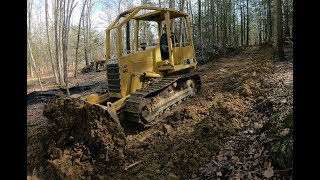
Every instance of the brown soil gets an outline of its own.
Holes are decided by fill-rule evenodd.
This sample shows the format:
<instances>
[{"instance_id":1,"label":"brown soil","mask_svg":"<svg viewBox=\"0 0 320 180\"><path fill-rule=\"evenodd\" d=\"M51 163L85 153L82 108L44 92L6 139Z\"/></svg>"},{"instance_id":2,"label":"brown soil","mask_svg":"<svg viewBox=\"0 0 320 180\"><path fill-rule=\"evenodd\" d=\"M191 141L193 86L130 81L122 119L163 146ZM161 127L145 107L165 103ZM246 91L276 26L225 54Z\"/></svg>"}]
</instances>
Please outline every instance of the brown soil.
<instances>
[{"instance_id":1,"label":"brown soil","mask_svg":"<svg viewBox=\"0 0 320 180\"><path fill-rule=\"evenodd\" d=\"M269 177L271 170L273 177L282 177L282 174L272 170L272 164L269 155L266 151L267 145L273 139L262 138L263 129L276 112L282 112L277 121L283 120L280 118L292 110L292 62L274 63L271 58L272 52L271 47L250 46L233 57L222 58L198 67L202 83L201 91L194 97L173 108L170 112L166 113L160 123L148 129L142 131L134 128L130 130L119 128L106 117L97 116L94 111L99 110L85 104L76 104L70 100L63 102L59 99L46 105L45 113L49 120L40 115L44 104L38 104L28 107L28 172L30 176L43 178L82 179L200 179L241 177L247 179ZM72 112L68 114L52 114L52 112L60 112L59 108L68 106L58 106L59 103L68 104L70 108L79 107L77 112ZM277 133L282 132L281 127Z\"/></svg>"}]
</instances>

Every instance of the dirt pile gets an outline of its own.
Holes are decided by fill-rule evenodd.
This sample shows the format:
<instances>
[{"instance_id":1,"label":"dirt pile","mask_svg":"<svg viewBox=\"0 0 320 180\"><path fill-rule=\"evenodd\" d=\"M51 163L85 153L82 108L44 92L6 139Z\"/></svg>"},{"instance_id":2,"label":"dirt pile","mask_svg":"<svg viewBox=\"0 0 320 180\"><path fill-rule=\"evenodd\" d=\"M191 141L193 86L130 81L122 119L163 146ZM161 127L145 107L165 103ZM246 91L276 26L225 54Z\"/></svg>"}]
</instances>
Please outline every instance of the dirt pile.
<instances>
[{"instance_id":1,"label":"dirt pile","mask_svg":"<svg viewBox=\"0 0 320 180\"><path fill-rule=\"evenodd\" d=\"M47 176L58 176L64 179L86 179L91 178L96 179L101 174L105 174L110 170L114 169L122 165L124 156L125 138L122 128L110 120L109 114L104 110L98 106L94 106L86 102L77 100L72 98L58 98L47 103L44 108L44 116L48 118L48 135L46 138L45 147L47 151L48 164L47 169L48 171Z\"/></svg>"}]
</instances>

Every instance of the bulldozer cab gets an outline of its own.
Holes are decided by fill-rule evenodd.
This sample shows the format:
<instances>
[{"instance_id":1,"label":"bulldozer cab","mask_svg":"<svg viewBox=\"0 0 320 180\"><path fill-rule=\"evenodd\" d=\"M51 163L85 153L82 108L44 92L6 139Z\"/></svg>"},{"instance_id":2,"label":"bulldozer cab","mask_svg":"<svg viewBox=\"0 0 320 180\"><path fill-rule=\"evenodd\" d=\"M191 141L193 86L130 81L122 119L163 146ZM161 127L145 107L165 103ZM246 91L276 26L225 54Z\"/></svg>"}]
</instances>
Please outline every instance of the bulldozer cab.
<instances>
[{"instance_id":1,"label":"bulldozer cab","mask_svg":"<svg viewBox=\"0 0 320 180\"><path fill-rule=\"evenodd\" d=\"M189 17L186 13L167 8L162 8L143 6L139 6L121 13L110 25L106 31L106 59L123 59L127 58L128 62L132 58L128 56L139 56L139 61L151 61L152 69L148 69L146 70L158 73L160 71L166 71L173 72L184 68L178 65L187 64L192 59L195 63L195 58ZM161 49L160 43L164 36L167 47L167 57L163 57L164 52L162 52L165 48ZM147 57L148 52L152 53L154 57ZM168 60L165 62L160 62L163 60ZM166 26L166 30L162 28ZM144 54L142 55L136 55L138 54Z\"/></svg>"}]
</instances>

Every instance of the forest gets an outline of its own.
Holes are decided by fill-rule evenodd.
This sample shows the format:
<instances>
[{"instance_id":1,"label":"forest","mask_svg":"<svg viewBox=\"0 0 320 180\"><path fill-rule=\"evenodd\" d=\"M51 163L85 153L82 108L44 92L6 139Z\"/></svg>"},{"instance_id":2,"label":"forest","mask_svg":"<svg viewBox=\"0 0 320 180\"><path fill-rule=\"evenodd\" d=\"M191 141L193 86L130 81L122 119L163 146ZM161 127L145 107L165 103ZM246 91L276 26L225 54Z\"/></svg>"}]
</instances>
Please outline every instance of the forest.
<instances>
[{"instance_id":1,"label":"forest","mask_svg":"<svg viewBox=\"0 0 320 180\"><path fill-rule=\"evenodd\" d=\"M293 15L292 0L275 1L269 0L174 0L157 0L159 1L145 0L140 1L128 0L98 1L89 0L79 1L70 0L66 1L47 1L28 0L27 18L28 30L27 37L28 37L27 60L28 78L37 77L38 81L39 87L43 89L41 81L42 76L54 76L56 85L65 87L68 81L68 77L76 77L79 70L92 62L105 59L105 29L118 14L127 9L139 5L163 7L167 7L188 13L191 18L191 24L193 37L199 61L205 62L212 59L217 56L222 56L233 50L246 46L265 43L273 44L277 47L280 47L279 53L274 54L276 59L284 59L282 44L287 39L292 40ZM152 38L146 31L141 35L148 39ZM149 27L150 23L143 23L140 28L144 26ZM114 39L111 39L111 45L115 46Z\"/></svg>"}]
</instances>

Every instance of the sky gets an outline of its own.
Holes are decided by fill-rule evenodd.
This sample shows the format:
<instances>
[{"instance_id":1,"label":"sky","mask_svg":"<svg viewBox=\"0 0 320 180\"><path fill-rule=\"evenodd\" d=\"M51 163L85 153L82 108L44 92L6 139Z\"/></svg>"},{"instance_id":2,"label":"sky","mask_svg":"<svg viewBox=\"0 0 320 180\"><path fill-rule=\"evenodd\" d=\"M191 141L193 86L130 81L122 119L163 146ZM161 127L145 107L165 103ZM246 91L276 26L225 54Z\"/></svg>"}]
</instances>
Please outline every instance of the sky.
<instances>
[{"instance_id":1,"label":"sky","mask_svg":"<svg viewBox=\"0 0 320 180\"><path fill-rule=\"evenodd\" d=\"M138 6L141 4L141 0L92 0L94 4L92 11L91 26L95 29L101 32L105 30L111 22L115 19L118 14L117 5L120 1L120 11L125 11L129 3L132 3L133 6ZM39 26L35 24L39 22L45 23L45 0L27 0L29 1L33 1L32 15L33 21L33 25ZM74 3L77 4L73 12L71 17L71 21L72 25L78 26L83 0L75 0ZM48 0L48 6L49 19L53 23L52 9L52 5L54 0ZM157 4L158 0L151 0ZM192 3L197 0L191 0Z\"/></svg>"},{"instance_id":2,"label":"sky","mask_svg":"<svg viewBox=\"0 0 320 180\"><path fill-rule=\"evenodd\" d=\"M141 0L92 0L94 4L92 11L92 28L94 28L99 31L103 31L107 28L109 23L114 19L116 18L117 14L117 10L116 5L120 1L121 3L121 11L125 10L126 6L126 2L132 2L132 4L136 6L140 5ZM45 23L45 1L43 0L32 0L33 2L32 13L32 23L34 24L40 22ZM83 0L74 0L74 4L78 3L77 4L73 12L71 17L71 21L72 25L74 25L78 26L82 5ZM52 10L52 6L53 0L48 0L48 9L49 19L52 23L53 21ZM106 10L106 5L104 4L108 4Z\"/></svg>"},{"instance_id":3,"label":"sky","mask_svg":"<svg viewBox=\"0 0 320 180\"><path fill-rule=\"evenodd\" d=\"M117 11L116 4L118 4L119 0L93 0L94 4L92 11L92 28L94 28L99 31L104 31L112 21L116 18L117 14ZM81 2L78 6L80 6L74 10L72 24L78 25L79 21L79 20L81 12ZM131 3L136 6L140 5L140 0L128 0L133 2ZM125 6L121 6L122 11L125 10ZM107 6L108 9L106 9L105 4L109 4ZM127 0L121 0L119 2L123 1L122 2ZM122 4L126 5L123 3L122 3Z\"/></svg>"}]
</instances>

